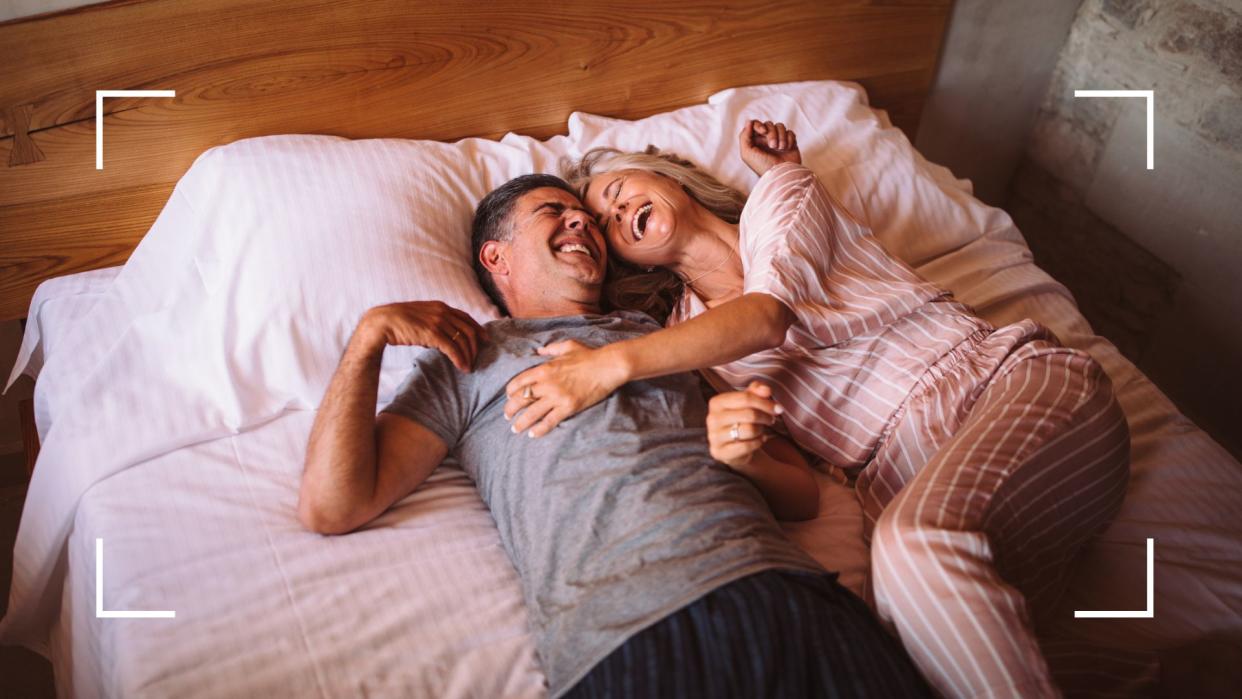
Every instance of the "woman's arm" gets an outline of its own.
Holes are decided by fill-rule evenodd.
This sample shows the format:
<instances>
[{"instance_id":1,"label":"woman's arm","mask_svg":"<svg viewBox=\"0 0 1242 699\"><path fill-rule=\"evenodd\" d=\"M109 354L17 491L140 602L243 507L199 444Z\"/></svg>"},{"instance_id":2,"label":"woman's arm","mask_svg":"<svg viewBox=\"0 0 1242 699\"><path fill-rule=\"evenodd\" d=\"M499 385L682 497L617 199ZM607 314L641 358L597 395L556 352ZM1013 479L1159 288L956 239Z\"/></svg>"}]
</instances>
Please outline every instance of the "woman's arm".
<instances>
[{"instance_id":1,"label":"woman's arm","mask_svg":"<svg viewBox=\"0 0 1242 699\"><path fill-rule=\"evenodd\" d=\"M770 294L755 292L734 299L672 328L593 351L573 342L553 343L540 352L558 358L519 375L507 385L506 418L515 418L513 432L529 431L532 437L542 436L565 419L598 402L625 382L720 365L783 344L786 332L795 319L790 308ZM779 122L749 120L739 134L739 152L743 161L760 177L781 163L802 163L795 132Z\"/></svg>"},{"instance_id":2,"label":"woman's arm","mask_svg":"<svg viewBox=\"0 0 1242 699\"><path fill-rule=\"evenodd\" d=\"M641 337L591 349L572 341L553 343L539 350L541 354L555 356L553 360L519 374L507 386L506 418L514 418L512 430L519 433L529 429L532 437L542 436L563 420L598 402L629 381L700 369L727 363L782 344L788 329L794 321L794 314L784 304L766 293L750 293L715 307L685 322ZM528 385L531 389L529 397L525 397Z\"/></svg>"}]
</instances>

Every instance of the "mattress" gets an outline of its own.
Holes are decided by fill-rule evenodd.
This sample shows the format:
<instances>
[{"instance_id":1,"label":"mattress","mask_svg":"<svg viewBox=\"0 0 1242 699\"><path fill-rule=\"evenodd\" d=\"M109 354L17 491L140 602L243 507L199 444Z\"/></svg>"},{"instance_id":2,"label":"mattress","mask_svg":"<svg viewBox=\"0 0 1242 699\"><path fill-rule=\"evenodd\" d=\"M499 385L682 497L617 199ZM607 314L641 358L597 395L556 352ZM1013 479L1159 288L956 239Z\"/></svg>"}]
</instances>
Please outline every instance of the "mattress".
<instances>
[{"instance_id":1,"label":"mattress","mask_svg":"<svg viewBox=\"0 0 1242 699\"><path fill-rule=\"evenodd\" d=\"M515 572L504 553L489 515L465 473L447 463L420 489L356 535L328 539L302 530L294 515L304 451L314 412L292 411L250 431L172 451L117 474L93 487L79 506L70 540L67 581L51 648L59 691L66 696L243 696L278 695L543 696L543 686ZM1237 551L1238 524L1230 511L1242 473L1233 459L1177 411L1155 387L1106 340L1093 335L1068 294L1008 242L984 238L922 268L922 274L954 288L995 324L1033 316L1053 328L1064 341L1093 353L1109 372L1133 429L1133 485L1118 520L1087 554L1062 609L1063 634L1130 648L1161 648L1219 630L1236 631L1242 603L1242 560L1204 560L1204 551ZM786 533L860 594L868 567L860 507L849 488L819 473L821 515L813 521L785 524ZM67 280L48 291L39 324L50 337L90 300L80 281ZM1142 609L1145 605L1145 538L1156 543L1156 616L1151 619L1073 619L1074 609ZM97 619L94 614L95 539L104 540L104 606L110 610L175 610L175 619Z\"/></svg>"},{"instance_id":2,"label":"mattress","mask_svg":"<svg viewBox=\"0 0 1242 699\"><path fill-rule=\"evenodd\" d=\"M440 467L425 486L361 531L346 537L324 537L305 531L294 517L304 449L315 413L297 410L243 434L176 450L115 475L94 487L79 507L69 547L69 574L51 650L61 695L152 697L340 696L537 697L545 693L516 573L500 544L494 524L467 476L452 464ZM825 505L821 519L796 525L794 536L808 543L826 567L844 570L847 583L861 585L867 558L859 538L860 512L850 490L820 475ZM173 610L174 619L99 619L95 617L95 539L104 539L103 601L107 610Z\"/></svg>"},{"instance_id":3,"label":"mattress","mask_svg":"<svg viewBox=\"0 0 1242 699\"><path fill-rule=\"evenodd\" d=\"M31 616L52 618L50 654L62 695L209 696L402 694L420 696L536 696L544 693L515 573L499 545L495 527L467 478L450 465L438 470L430 482L362 532L329 539L302 531L295 518L295 501L312 412L289 410L233 434L151 454L96 482L82 484L63 555L49 580L65 579L58 610L32 609ZM971 199L969 185L924 160L886 123L857 150L882 156L825 161L816 169L827 186L854 213L879 215L934 191L931 203L915 210L922 229L889 223L882 243L997 326L1030 317L1050 327L1066 344L1090 352L1108 371L1132 430L1132 478L1120 515L1106 533L1087 550L1059 612L1059 634L1129 648L1162 648L1217 632L1242 633L1242 466L1182 415L1110 342L1094 334L1066 289L1038 268L1011 220ZM849 488L820 475L821 515L814 521L787 525L789 535L858 592L868 570L860 512ZM38 352L90 352L89 339L61 333L91 308L92 296L107 288L107 271L91 277L54 280L41 287L31 314L34 338L20 356L38 362ZM110 610L176 610L175 619L98 619L94 614L95 539L104 540L103 606ZM1074 610L1144 610L1147 592L1145 545L1155 538L1154 616L1129 619L1075 619ZM575 115L570 125L584 143L611 127L609 121ZM985 229L937 254L923 255L930 239ZM41 431L54 422L39 400L53 385L42 377L36 387L36 412ZM76 468L57 472L57 487L66 488L81 478ZM832 127L859 122L816 107ZM653 124L634 144L667 131L667 124ZM891 175L903 167L917 175L904 181ZM809 92L797 106L813 107Z\"/></svg>"},{"instance_id":4,"label":"mattress","mask_svg":"<svg viewBox=\"0 0 1242 699\"><path fill-rule=\"evenodd\" d=\"M314 412L290 411L254 429L165 453L98 483L82 500L75 516L60 616L50 639L57 687L61 696L469 696L540 697L544 689L516 573L501 546L495 526L469 478L450 462L438 469L424 486L358 533L329 539L303 530L294 517L304 454ZM861 540L861 512L851 489L820 473L821 515L813 521L786 524L788 533L848 586L861 594L869 558ZM120 267L55 278L39 286L16 371L34 371L21 363L57 349L61 331L87 311ZM110 611L173 610L173 619L100 619L95 616L96 540L103 540L103 607Z\"/></svg>"}]
</instances>

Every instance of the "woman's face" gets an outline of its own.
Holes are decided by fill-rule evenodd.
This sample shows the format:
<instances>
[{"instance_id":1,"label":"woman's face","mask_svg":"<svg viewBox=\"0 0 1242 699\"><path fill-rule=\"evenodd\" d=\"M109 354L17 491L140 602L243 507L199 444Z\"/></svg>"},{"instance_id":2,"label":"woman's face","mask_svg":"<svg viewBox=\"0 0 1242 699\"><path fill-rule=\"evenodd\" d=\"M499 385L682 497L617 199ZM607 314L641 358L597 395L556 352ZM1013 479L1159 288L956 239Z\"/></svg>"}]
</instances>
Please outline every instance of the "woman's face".
<instances>
[{"instance_id":1,"label":"woman's face","mask_svg":"<svg viewBox=\"0 0 1242 699\"><path fill-rule=\"evenodd\" d=\"M685 240L686 224L693 220L698 205L677 182L668 177L644 170L632 169L604 173L594 176L586 190L585 203L589 211L596 216L607 243L612 252L628 262L641 266L665 266L675 261Z\"/></svg>"}]
</instances>

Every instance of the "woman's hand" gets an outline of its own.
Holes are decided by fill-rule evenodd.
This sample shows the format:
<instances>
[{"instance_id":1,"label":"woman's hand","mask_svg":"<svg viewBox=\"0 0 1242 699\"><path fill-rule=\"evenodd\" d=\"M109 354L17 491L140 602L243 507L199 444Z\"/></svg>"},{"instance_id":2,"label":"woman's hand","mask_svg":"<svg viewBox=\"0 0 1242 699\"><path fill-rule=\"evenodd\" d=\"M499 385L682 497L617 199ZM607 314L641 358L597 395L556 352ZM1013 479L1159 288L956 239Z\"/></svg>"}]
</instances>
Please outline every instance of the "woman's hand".
<instances>
[{"instance_id":1,"label":"woman's hand","mask_svg":"<svg viewBox=\"0 0 1242 699\"><path fill-rule=\"evenodd\" d=\"M783 123L767 121L749 120L740 133L740 152L742 161L760 177L773 166L786 162L801 163L801 157L798 149L795 132L787 128Z\"/></svg>"},{"instance_id":2,"label":"woman's hand","mask_svg":"<svg viewBox=\"0 0 1242 699\"><path fill-rule=\"evenodd\" d=\"M448 357L459 370L468 373L471 369L481 340L486 337L486 331L468 314L438 301L415 301L389 304L372 308L365 313L359 326L377 340L381 338L386 345L413 345L437 349Z\"/></svg>"},{"instance_id":3,"label":"woman's hand","mask_svg":"<svg viewBox=\"0 0 1242 699\"><path fill-rule=\"evenodd\" d=\"M506 391L508 398L504 408L505 418L512 420L512 431L517 434L528 430L531 438L545 435L562 421L603 400L625 382L624 369L602 349L593 349L572 340L564 340L539 348L538 353L555 359L520 373L507 384Z\"/></svg>"},{"instance_id":4,"label":"woman's hand","mask_svg":"<svg viewBox=\"0 0 1242 699\"><path fill-rule=\"evenodd\" d=\"M710 451L713 458L735 469L743 468L749 465L755 454L772 435L768 429L784 410L771 399L772 393L770 387L757 381L752 381L745 390L717 394L709 402L709 410L706 422Z\"/></svg>"}]
</instances>

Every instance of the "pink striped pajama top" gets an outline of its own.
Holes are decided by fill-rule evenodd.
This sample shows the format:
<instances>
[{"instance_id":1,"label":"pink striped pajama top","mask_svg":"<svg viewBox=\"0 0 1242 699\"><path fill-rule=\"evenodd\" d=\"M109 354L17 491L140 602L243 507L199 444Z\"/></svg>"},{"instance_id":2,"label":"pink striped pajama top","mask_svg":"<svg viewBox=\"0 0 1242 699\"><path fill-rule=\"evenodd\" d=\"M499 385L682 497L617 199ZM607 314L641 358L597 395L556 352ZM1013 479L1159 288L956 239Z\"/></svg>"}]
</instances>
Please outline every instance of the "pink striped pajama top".
<instances>
[{"instance_id":1,"label":"pink striped pajama top","mask_svg":"<svg viewBox=\"0 0 1242 699\"><path fill-rule=\"evenodd\" d=\"M771 385L776 400L785 410L783 426L797 443L834 466L853 472L868 463L898 408L930 366L967 340L971 346L994 329L941 289L919 277L909 266L887 254L866 226L852 219L830 196L810 169L789 162L770 169L760 180L747 201L739 223L739 244L744 273L744 293L764 292L783 302L796 316L783 345L713 368L719 378L739 391L755 378ZM667 321L670 326L706 311L705 303L688 287ZM973 359L999 365L1007 351ZM1014 344L1020 343L1024 333L1014 333Z\"/></svg>"},{"instance_id":2,"label":"pink striped pajama top","mask_svg":"<svg viewBox=\"0 0 1242 699\"><path fill-rule=\"evenodd\" d=\"M1082 678L1082 657L1113 659L1115 667L1151 669L1150 657L1137 664L1106 649L1055 655L1046 661L1030 619L1051 612L1066 582L1074 557L1118 512L1128 478L1129 433L1105 372L1085 353L1061 347L1049 331L1028 319L997 330L883 250L870 232L829 196L810 169L785 163L763 175L743 210L738 232L745 293L764 292L782 301L797 316L781 346L714 368L713 382L741 389L754 379L768 383L782 408L784 429L799 445L854 476L864 515L864 537L870 540L876 612L893 625L924 676L943 697L1058 696L1058 684L1075 689L1093 687L1094 677ZM688 287L668 321L676 324L707 309ZM1101 686L1113 691L1124 674L1110 673Z\"/></svg>"}]
</instances>

